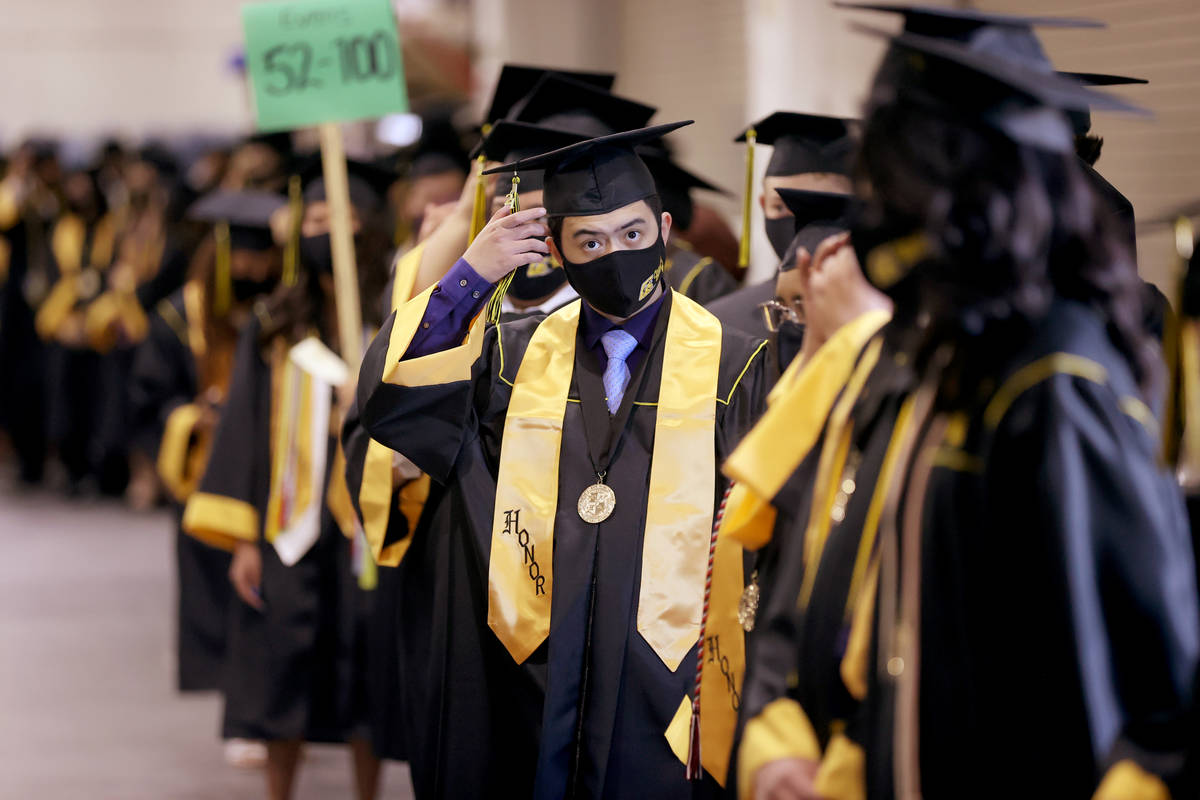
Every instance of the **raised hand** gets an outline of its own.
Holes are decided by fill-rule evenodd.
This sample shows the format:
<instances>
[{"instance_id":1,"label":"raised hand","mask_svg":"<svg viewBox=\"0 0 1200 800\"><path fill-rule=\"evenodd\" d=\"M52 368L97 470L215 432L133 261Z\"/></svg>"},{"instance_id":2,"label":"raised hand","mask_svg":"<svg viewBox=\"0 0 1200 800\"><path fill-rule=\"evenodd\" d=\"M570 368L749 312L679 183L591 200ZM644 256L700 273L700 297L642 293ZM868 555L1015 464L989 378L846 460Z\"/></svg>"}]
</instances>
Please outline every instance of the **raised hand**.
<instances>
[{"instance_id":1,"label":"raised hand","mask_svg":"<svg viewBox=\"0 0 1200 800\"><path fill-rule=\"evenodd\" d=\"M510 272L521 266L539 262L549 253L549 247L542 238L550 234L547 226L539 220L546 215L546 210L541 207L526 209L512 214L506 206L497 211L464 253L463 257L478 274L491 283L495 283Z\"/></svg>"}]
</instances>

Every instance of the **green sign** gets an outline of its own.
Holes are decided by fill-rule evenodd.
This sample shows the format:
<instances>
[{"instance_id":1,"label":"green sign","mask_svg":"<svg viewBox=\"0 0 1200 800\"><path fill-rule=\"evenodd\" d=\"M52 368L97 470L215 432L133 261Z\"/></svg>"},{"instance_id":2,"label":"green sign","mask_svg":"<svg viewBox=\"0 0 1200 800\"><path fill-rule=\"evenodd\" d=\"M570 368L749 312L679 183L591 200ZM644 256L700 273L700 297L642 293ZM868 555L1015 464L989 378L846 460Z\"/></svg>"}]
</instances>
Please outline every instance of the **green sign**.
<instances>
[{"instance_id":1,"label":"green sign","mask_svg":"<svg viewBox=\"0 0 1200 800\"><path fill-rule=\"evenodd\" d=\"M389 0L288 0L248 4L242 9L246 46L246 63L254 93L258 129L265 131L293 129L322 123L376 117L408 109L401 54L396 23Z\"/></svg>"}]
</instances>

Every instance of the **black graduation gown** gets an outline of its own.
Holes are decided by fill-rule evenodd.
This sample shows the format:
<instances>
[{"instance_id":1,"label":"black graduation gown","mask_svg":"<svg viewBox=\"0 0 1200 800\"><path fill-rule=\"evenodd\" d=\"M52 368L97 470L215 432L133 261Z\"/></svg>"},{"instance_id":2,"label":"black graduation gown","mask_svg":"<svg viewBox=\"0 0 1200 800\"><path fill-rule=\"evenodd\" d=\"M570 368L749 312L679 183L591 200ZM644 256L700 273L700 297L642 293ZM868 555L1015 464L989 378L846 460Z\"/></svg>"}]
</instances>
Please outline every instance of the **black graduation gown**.
<instances>
[{"instance_id":1,"label":"black graduation gown","mask_svg":"<svg viewBox=\"0 0 1200 800\"><path fill-rule=\"evenodd\" d=\"M736 279L716 261L710 257L701 256L693 251L678 247L672 247L669 252L666 263L666 276L671 287L702 305L706 305L719 298L734 292L738 286Z\"/></svg>"},{"instance_id":2,"label":"black graduation gown","mask_svg":"<svg viewBox=\"0 0 1200 800\"><path fill-rule=\"evenodd\" d=\"M402 654L407 651L402 642L400 628L403 599L403 581L399 568L380 567L377 572L377 584L374 590L362 593L361 640L364 644L369 698L375 705L366 711L373 751L378 757L393 760L409 760L408 717L403 695L404 684L401 678ZM347 411L341 438L346 464L346 483L357 516L363 519L359 499L370 437L362 427L356 400ZM389 544L409 536L408 520L398 509L398 493L393 491L385 543ZM364 363L361 369L372 369Z\"/></svg>"},{"instance_id":3,"label":"black graduation gown","mask_svg":"<svg viewBox=\"0 0 1200 800\"><path fill-rule=\"evenodd\" d=\"M0 283L0 385L7 388L0 392L0 425L7 430L19 463L21 480L36 484L42 478L46 454L47 436L45 348L35 329L35 313L26 289L37 280L33 278L40 255L30 234L33 223L20 220L2 233L9 250L8 276Z\"/></svg>"},{"instance_id":4,"label":"black graduation gown","mask_svg":"<svg viewBox=\"0 0 1200 800\"><path fill-rule=\"evenodd\" d=\"M184 505L174 502L177 586L176 588L177 684L180 691L216 690L221 686L232 590L228 577L230 553L185 535L180 524ZM133 445L154 459L168 419L181 406L194 401L199 391L195 355L186 340L189 317L181 290L162 302L169 307L151 315L147 337L137 348L129 381L130 425Z\"/></svg>"},{"instance_id":5,"label":"black graduation gown","mask_svg":"<svg viewBox=\"0 0 1200 800\"><path fill-rule=\"evenodd\" d=\"M379 757L410 761L413 784L418 796L428 796L437 784L437 710L441 689L430 691L435 684L441 688L443 676L428 668L431 637L447 630L445 603L434 602L435 597L445 598L453 564L441 547L417 538L398 567L381 567L365 634L374 644L368 679L378 684L373 695L385 706L370 713L372 744ZM358 517L362 519L360 497L370 436L362 426L357 397L346 414L341 437L346 463L346 483ZM415 528L398 508L400 491L393 491L383 546L387 547L429 526L447 495L434 484ZM359 373L378 382L385 368L383 350L376 350L365 358ZM510 322L542 314L503 313L501 322ZM390 309L391 285L385 293ZM448 642L442 641L438 647L443 650ZM478 652L473 645L468 652Z\"/></svg>"},{"instance_id":6,"label":"black graduation gown","mask_svg":"<svg viewBox=\"0 0 1200 800\"><path fill-rule=\"evenodd\" d=\"M491 793L517 797L560 797L569 793L569 778L581 797L688 797L717 789L708 777L699 789L685 780L683 766L670 750L663 734L694 679L695 657L690 654L672 674L636 631L636 602L641 570L640 552L665 330L671 299L668 295L659 317L653 348L632 377L624 401L630 425L607 477L619 500L612 518L595 527L581 522L575 509L578 496L595 479L584 422L585 405L606 412L602 396L592 396L604 367L579 343L570 395L564 418L554 550L555 583L549 640L518 666L487 626L487 580L496 474L511 383L540 316L503 324L487 333L471 380L434 387L398 387L365 377L359 388L364 425L374 438L405 455L441 484L434 514L427 514L404 561L428 580L427 564L443 559L447 585L432 581L436 611L429 629L430 677L438 707L428 735L436 737L436 782L424 796L465 797ZM717 395L729 401L717 404L716 447L718 465L757 416L766 393L759 343L725 330ZM373 343L366 360L384 358L394 316ZM590 628L590 658L584 659L593 578L596 610ZM581 690L586 681L586 703L580 722ZM411 690L426 693L424 682Z\"/></svg>"},{"instance_id":7,"label":"black graduation gown","mask_svg":"<svg viewBox=\"0 0 1200 800\"><path fill-rule=\"evenodd\" d=\"M1088 799L1111 764L1127 758L1169 782L1178 774L1197 653L1198 618L1193 559L1179 490L1156 462L1156 448L1128 368L1109 343L1102 322L1081 304L1059 301L1023 352L997 371L998 386L1022 386L987 416L982 407L971 411L962 447L943 444L930 474L921 517L919 755L924 798L1037 796ZM870 670L864 721L869 798L892 798L895 682L879 668ZM1046 356L1065 353L1083 359L1091 380L1069 370L1047 369ZM887 663L892 653L879 651L881 622L877 603L872 665ZM891 594L881 581L879 599ZM1022 378L1006 383L1022 367Z\"/></svg>"},{"instance_id":8,"label":"black graduation gown","mask_svg":"<svg viewBox=\"0 0 1200 800\"><path fill-rule=\"evenodd\" d=\"M109 493L120 493L126 478L119 465L105 458L104 447L110 437L104 436L103 423L107 416L105 404L106 390L111 386L102 355L87 346L69 347L51 340L46 346L48 436L67 472L70 492L77 490L86 478L95 477ZM86 224L81 250L83 254L81 274L87 273L87 280L81 278L81 295L75 302L75 310L94 299L102 286L102 275L90 262L90 256L105 219ZM49 286L55 286L65 270L57 263L53 247L49 247ZM117 475L105 474L108 469L117 469ZM51 230L52 241L57 224ZM90 288L95 293L82 294Z\"/></svg>"},{"instance_id":9,"label":"black graduation gown","mask_svg":"<svg viewBox=\"0 0 1200 800\"><path fill-rule=\"evenodd\" d=\"M759 306L775 297L775 278L758 283L747 285L727 295L707 304L706 308L718 318L726 328L736 329L757 338L765 338L769 335Z\"/></svg>"},{"instance_id":10,"label":"black graduation gown","mask_svg":"<svg viewBox=\"0 0 1200 800\"><path fill-rule=\"evenodd\" d=\"M208 468L197 491L253 506L258 514L262 569L261 591L265 609L261 613L235 598L232 602L224 684L225 702L223 737L269 740L301 739L313 742L341 742L356 733L371 702L367 696L356 617L360 605L350 563L350 544L322 502L319 539L297 563L287 567L261 533L269 496L272 368L264 359L259 341L260 322L252 318L240 335L229 395L216 430ZM334 463L331 445L327 465Z\"/></svg>"}]
</instances>

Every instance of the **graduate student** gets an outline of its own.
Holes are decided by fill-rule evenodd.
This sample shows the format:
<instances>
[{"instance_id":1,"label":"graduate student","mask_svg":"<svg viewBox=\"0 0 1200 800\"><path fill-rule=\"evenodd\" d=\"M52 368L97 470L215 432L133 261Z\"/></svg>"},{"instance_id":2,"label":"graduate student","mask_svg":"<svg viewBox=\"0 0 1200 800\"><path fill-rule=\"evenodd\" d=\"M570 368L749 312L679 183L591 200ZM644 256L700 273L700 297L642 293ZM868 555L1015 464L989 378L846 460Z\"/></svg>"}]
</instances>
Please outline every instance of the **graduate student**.
<instances>
[{"instance_id":1,"label":"graduate student","mask_svg":"<svg viewBox=\"0 0 1200 800\"><path fill-rule=\"evenodd\" d=\"M448 493L445 515L424 534L453 543L449 557L461 561L462 590L452 598L454 636L477 636L484 663L443 663L455 683L445 695L456 711L441 720L443 784L434 791L442 797L488 792L520 796L686 797L718 790L711 777L695 788L663 735L694 680L705 563L719 489L715 467L757 415L765 390L764 344L727 330L695 303L665 288L661 269L671 224L635 146L681 126L677 123L593 139L497 169L501 176L544 168L544 206L495 215L445 278L393 314L367 353L386 364L382 381L364 378L358 388L364 426L375 439L404 454ZM485 328L483 311L495 284L517 267L543 260L554 254L582 299L552 314Z\"/></svg>"},{"instance_id":2,"label":"graduate student","mask_svg":"<svg viewBox=\"0 0 1200 800\"><path fill-rule=\"evenodd\" d=\"M109 439L104 433L106 385L104 357L88 342L86 320L88 305L102 292L105 273L113 261L117 235L120 229L119 215L108 207L92 173L77 171L69 173L63 183L64 209L49 231L49 287L34 316L36 332L47 344L46 361L49 440L66 470L69 494L79 494L92 484L108 494L120 494L127 476L124 463L101 457L102 443Z\"/></svg>"},{"instance_id":3,"label":"graduate student","mask_svg":"<svg viewBox=\"0 0 1200 800\"><path fill-rule=\"evenodd\" d=\"M367 634L374 599L357 578L365 568L353 553L354 518L338 461L336 434L340 420L334 393L350 376L332 351L338 342L327 207L319 161L302 170L304 205L299 244L302 269L294 285L282 285L256 311L241 333L234 361L230 391L214 435L209 464L197 491L187 500L183 528L202 541L233 550L230 578L237 596L227 655L224 736L266 740L268 747L267 780L271 799L290 797L304 742L349 742L352 746L358 797L371 799L377 792L380 764L368 736L377 726L371 714L389 712L388 696L371 692L384 683L371 673L392 663ZM382 194L391 178L364 164L350 162L349 188L364 317L367 323L385 278L386 227L382 218Z\"/></svg>"},{"instance_id":4,"label":"graduate student","mask_svg":"<svg viewBox=\"0 0 1200 800\"><path fill-rule=\"evenodd\" d=\"M1178 492L1157 461L1149 399L1156 368L1142 324L1141 290L1132 262L1079 168L1064 108L1121 108L1121 103L1054 74L1029 26L1078 23L916 7L883 7L905 14L905 31L891 40L868 101L858 172L863 201L851 225L850 244L870 281L895 300L895 316L879 338L877 361L848 380L866 384L853 406L831 416L813 484L806 573L799 600L799 648L787 694L748 723L740 760L755 795L865 797L1092 797L1166 796L1178 779L1198 646L1195 578ZM1036 737L1036 719L1051 726L1054 747L1021 747L1014 770L1012 744Z\"/></svg>"},{"instance_id":5,"label":"graduate student","mask_svg":"<svg viewBox=\"0 0 1200 800\"><path fill-rule=\"evenodd\" d=\"M431 537L426 531L444 525L453 505L443 487L433 482L402 455L373 440L361 426L356 403L349 412L341 435L346 457L346 480L367 539L381 566L379 589L394 588L395 616L392 636L399 669L389 689L398 699L414 789L419 798L456 793L447 787L473 773L461 764L444 764L442 719L459 721L458 707L473 708L465 676L478 669L482 659L479 638L469 627L455 622L459 604L449 598L464 589L460 558L450 559L450 537ZM499 317L504 322L552 312L578 298L559 263L549 257L514 272ZM506 161L539 154L582 140L577 134L502 120L494 124L478 151L491 161ZM390 301L399 306L420 290L417 261L407 257L398 261ZM541 171L522 171L522 203L536 205L542 197ZM360 374L378 380L385 370L384 353L376 351L365 360ZM498 210L509 190L497 190L493 200ZM455 735L454 745L466 746L462 735ZM475 194L474 187L468 187L467 198ZM472 728L462 724L459 734Z\"/></svg>"},{"instance_id":6,"label":"graduate student","mask_svg":"<svg viewBox=\"0 0 1200 800\"><path fill-rule=\"evenodd\" d=\"M230 554L184 534L180 524L185 503L198 484L207 464L213 431L228 393L238 332L251 316L254 301L274 289L282 272L282 257L269 228L270 215L286 203L282 196L263 192L214 192L189 209L189 218L211 224L215 233L194 258L193 275L181 289L159 303L150 319L147 337L137 348L130 376L130 408L133 445L157 466L158 474L176 509L177 633L177 688L184 692L220 689L232 592L228 578Z\"/></svg>"},{"instance_id":7,"label":"graduate student","mask_svg":"<svg viewBox=\"0 0 1200 800\"><path fill-rule=\"evenodd\" d=\"M794 235L792 214L776 190L783 188L844 193L850 192L849 163L853 147L852 120L822 115L777 111L750 126L736 138L735 142L747 142L750 131L755 132L755 143L773 147L757 202L763 211L766 232L776 257L782 259ZM752 335L765 337L767 333L759 306L773 297L772 278L745 287L712 304L710 309L724 324L734 326ZM748 215L751 197L744 199Z\"/></svg>"}]
</instances>

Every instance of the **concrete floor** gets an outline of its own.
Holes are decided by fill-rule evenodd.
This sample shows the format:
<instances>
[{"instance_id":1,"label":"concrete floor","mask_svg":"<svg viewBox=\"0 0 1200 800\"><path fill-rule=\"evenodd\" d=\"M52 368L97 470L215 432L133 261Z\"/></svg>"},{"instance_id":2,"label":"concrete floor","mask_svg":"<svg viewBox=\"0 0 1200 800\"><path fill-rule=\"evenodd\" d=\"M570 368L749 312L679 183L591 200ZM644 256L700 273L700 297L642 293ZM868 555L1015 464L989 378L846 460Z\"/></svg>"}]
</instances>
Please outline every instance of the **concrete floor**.
<instances>
[{"instance_id":1,"label":"concrete floor","mask_svg":"<svg viewBox=\"0 0 1200 800\"><path fill-rule=\"evenodd\" d=\"M221 710L218 695L181 696L173 690L173 568L171 523L167 513L135 514L109 501L71 501L46 493L0 489L0 798L51 800L249 800L266 796L263 774L225 766L217 734ZM300 776L296 800L354 797L347 751L341 748L310 748ZM394 800L412 797L406 765L389 764L385 770L383 798Z\"/></svg>"}]
</instances>

